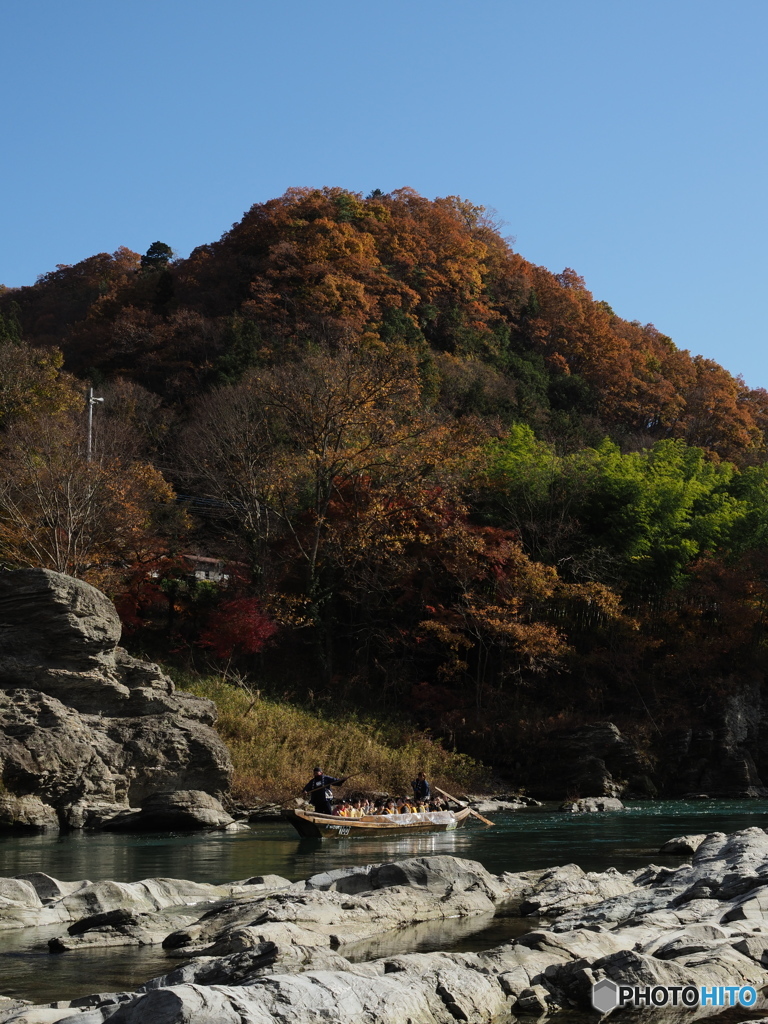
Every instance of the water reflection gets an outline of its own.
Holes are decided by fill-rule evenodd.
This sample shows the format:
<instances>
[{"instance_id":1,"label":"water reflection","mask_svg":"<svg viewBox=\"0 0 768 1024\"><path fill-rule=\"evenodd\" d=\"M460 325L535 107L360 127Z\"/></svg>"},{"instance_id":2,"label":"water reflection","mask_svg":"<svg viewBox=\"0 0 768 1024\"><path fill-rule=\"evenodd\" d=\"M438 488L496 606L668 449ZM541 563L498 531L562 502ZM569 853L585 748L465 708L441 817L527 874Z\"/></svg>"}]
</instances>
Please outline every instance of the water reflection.
<instances>
[{"instance_id":1,"label":"water reflection","mask_svg":"<svg viewBox=\"0 0 768 1024\"><path fill-rule=\"evenodd\" d=\"M413 835L402 837L353 837L334 841L310 839L301 839L294 846L294 858L299 878L308 877L315 873L349 866L353 864L367 864L419 856L433 856L439 854L462 856L460 835L458 831ZM262 838L268 838L268 831L256 833Z\"/></svg>"},{"instance_id":2,"label":"water reflection","mask_svg":"<svg viewBox=\"0 0 768 1024\"><path fill-rule=\"evenodd\" d=\"M538 926L538 918L499 918L490 913L468 918L455 918L424 922L408 927L387 932L372 939L345 946L339 952L354 963L398 955L404 952L478 952L492 948L530 931Z\"/></svg>"},{"instance_id":3,"label":"water reflection","mask_svg":"<svg viewBox=\"0 0 768 1024\"><path fill-rule=\"evenodd\" d=\"M294 880L333 868L439 853L465 855L456 839L457 833L449 832L385 839L316 840L299 838L289 826L281 823L266 823L247 832L167 833L145 836L74 832L60 836L38 835L0 837L0 877L9 877L34 871L43 871L61 880L102 879L133 881L149 877L172 877L219 883L261 874L279 874Z\"/></svg>"},{"instance_id":4,"label":"water reflection","mask_svg":"<svg viewBox=\"0 0 768 1024\"><path fill-rule=\"evenodd\" d=\"M643 866L650 861L678 864L680 858L662 858L657 851L666 840L679 834L714 831L730 832L768 821L766 800L747 801L665 802L637 804L621 812L577 816L559 812L554 805L497 815L495 829L473 822L456 831L412 836L326 840L300 839L287 823L272 822L255 825L249 832L174 833L146 836L73 832L65 835L0 836L0 876L9 876L41 870L63 880L111 878L122 882L149 877L174 877L202 881L223 882L272 872L296 880L329 869L415 856L447 854L478 860L494 873L523 870L573 862L588 870L603 870L610 865L624 870Z\"/></svg>"},{"instance_id":5,"label":"water reflection","mask_svg":"<svg viewBox=\"0 0 768 1024\"><path fill-rule=\"evenodd\" d=\"M95 993L131 990L150 978L166 973L178 966L178 960L170 960L161 947L146 947L90 948L53 955L48 952L47 941L65 930L63 925L42 929L27 929L1 933L2 952L0 956L0 995L39 1002L73 999Z\"/></svg>"}]
</instances>

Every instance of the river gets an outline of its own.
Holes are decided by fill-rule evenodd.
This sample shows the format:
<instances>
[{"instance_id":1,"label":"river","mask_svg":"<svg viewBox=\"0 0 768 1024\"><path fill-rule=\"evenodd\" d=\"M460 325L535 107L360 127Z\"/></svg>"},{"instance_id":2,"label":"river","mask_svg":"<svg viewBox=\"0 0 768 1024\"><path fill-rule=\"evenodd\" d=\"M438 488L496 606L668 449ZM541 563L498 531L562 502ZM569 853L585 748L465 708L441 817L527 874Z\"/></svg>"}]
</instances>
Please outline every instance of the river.
<instances>
[{"instance_id":1,"label":"river","mask_svg":"<svg viewBox=\"0 0 768 1024\"><path fill-rule=\"evenodd\" d=\"M495 874L576 862L585 870L632 869L652 862L678 865L681 857L662 857L657 851L666 840L681 834L717 831L730 832L752 826L768 826L768 801L665 801L636 803L619 812L575 816L558 811L555 805L495 815L496 826L490 829L476 821L454 832L394 839L301 840L288 825L278 822L254 824L249 832L139 835L73 832L65 835L0 836L0 876L5 877L41 870L61 880L98 879L134 881L150 877L172 877L219 883L273 872L295 881L327 869L416 856L447 854L477 860ZM59 925L48 932L25 930L0 933L0 994L41 1002L130 988L177 965L155 947L71 952L52 956L47 950L47 938L66 929ZM397 938L397 950L447 948L469 950L488 948L533 926L530 920L470 920L457 923L450 935L427 928ZM382 956L396 951L389 939L382 941Z\"/></svg>"}]
</instances>

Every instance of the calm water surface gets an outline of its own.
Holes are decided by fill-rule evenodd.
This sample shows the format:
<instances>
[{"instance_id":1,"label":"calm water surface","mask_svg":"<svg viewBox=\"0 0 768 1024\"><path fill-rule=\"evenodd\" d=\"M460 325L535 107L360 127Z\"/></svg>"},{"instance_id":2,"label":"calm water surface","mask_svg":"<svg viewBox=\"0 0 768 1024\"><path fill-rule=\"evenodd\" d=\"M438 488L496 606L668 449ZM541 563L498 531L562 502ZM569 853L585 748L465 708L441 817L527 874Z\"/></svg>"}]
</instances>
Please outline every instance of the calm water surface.
<instances>
[{"instance_id":1,"label":"calm water surface","mask_svg":"<svg viewBox=\"0 0 768 1024\"><path fill-rule=\"evenodd\" d=\"M668 839L676 835L714 831L730 832L752 826L768 826L768 801L666 801L637 803L620 812L573 815L558 811L555 805L495 815L496 828L487 828L474 819L456 832L387 839L354 838L325 841L300 839L289 825L280 822L255 824L248 833L172 833L143 836L74 832L66 835L0 836L0 876L4 877L41 870L61 880L110 879L129 882L149 877L172 877L219 883L274 872L295 881L326 869L414 856L448 854L477 860L495 874L574 862L586 870L603 870L609 866L625 870L653 862L679 863L679 858L662 858L657 850Z\"/></svg>"},{"instance_id":2,"label":"calm water surface","mask_svg":"<svg viewBox=\"0 0 768 1024\"><path fill-rule=\"evenodd\" d=\"M713 831L731 832L753 826L768 827L768 801L639 802L620 812L576 816L558 811L554 805L495 815L496 828L488 828L475 821L457 832L393 839L301 840L286 823L255 824L248 833L161 834L150 836L120 836L107 833L0 837L0 877L41 870L63 881L111 879L128 882L150 877L172 877L219 883L273 872L295 881L328 869L414 856L446 854L477 860L494 873L576 863L586 870L603 870L611 865L623 871L653 862L679 865L681 858L658 855L659 847L672 836ZM88 993L130 988L177 965L156 948L83 951L52 955L47 952L47 938L66 929L62 926L45 933L24 930L0 934L0 993L40 1001L74 998ZM450 937L424 928L399 937L400 948L481 950L530 928L534 922L497 921L459 922ZM398 951L388 939L382 941L381 956Z\"/></svg>"}]
</instances>

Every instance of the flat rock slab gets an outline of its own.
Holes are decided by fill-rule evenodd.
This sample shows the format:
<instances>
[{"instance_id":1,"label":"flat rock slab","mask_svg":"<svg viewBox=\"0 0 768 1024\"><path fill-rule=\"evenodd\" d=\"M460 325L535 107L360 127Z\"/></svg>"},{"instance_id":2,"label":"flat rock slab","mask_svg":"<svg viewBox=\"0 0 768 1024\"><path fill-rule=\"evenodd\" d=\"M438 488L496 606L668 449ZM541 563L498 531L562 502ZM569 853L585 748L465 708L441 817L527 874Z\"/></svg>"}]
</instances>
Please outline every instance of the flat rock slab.
<instances>
[{"instance_id":1,"label":"flat rock slab","mask_svg":"<svg viewBox=\"0 0 768 1024\"><path fill-rule=\"evenodd\" d=\"M525 809L528 805L524 802L510 801L501 801L488 800L472 802L470 806L475 810L484 814L505 812L506 811L517 811Z\"/></svg>"},{"instance_id":2,"label":"flat rock slab","mask_svg":"<svg viewBox=\"0 0 768 1024\"><path fill-rule=\"evenodd\" d=\"M707 837L707 833L687 835L672 838L662 845L659 852L663 854L670 854L689 855L695 853L698 848Z\"/></svg>"},{"instance_id":3,"label":"flat rock slab","mask_svg":"<svg viewBox=\"0 0 768 1024\"><path fill-rule=\"evenodd\" d=\"M574 813L591 813L623 810L624 806L618 798L610 797L590 797L564 803L559 810Z\"/></svg>"}]
</instances>

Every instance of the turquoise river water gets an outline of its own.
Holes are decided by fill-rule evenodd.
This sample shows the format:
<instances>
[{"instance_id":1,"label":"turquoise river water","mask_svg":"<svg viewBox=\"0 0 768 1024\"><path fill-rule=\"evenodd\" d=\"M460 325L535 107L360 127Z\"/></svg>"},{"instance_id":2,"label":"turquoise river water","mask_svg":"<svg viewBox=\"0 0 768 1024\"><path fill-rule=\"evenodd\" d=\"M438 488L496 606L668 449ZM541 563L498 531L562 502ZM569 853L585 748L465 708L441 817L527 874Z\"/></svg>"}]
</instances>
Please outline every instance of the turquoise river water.
<instances>
[{"instance_id":1,"label":"turquoise river water","mask_svg":"<svg viewBox=\"0 0 768 1024\"><path fill-rule=\"evenodd\" d=\"M0 876L5 877L41 870L61 880L98 879L134 881L150 877L172 877L219 883L272 872L296 880L327 869L416 856L447 854L477 860L494 873L576 863L586 870L632 869L651 862L678 865L680 857L662 857L657 851L666 840L677 835L715 831L730 832L751 826L768 827L768 800L745 801L666 801L637 803L620 812L586 815L565 814L552 805L492 816L497 825L490 829L473 820L467 827L453 832L398 839L373 840L357 838L334 841L300 839L286 823L254 824L249 832L125 836L97 833L0 837ZM47 952L47 939L66 929L60 925L49 932L22 930L0 933L0 994L43 1002L129 988L177 966L156 947L72 952L54 955ZM449 933L424 927L381 940L380 955L419 949L481 950L530 929L536 922L514 919L474 920L459 922Z\"/></svg>"}]
</instances>

